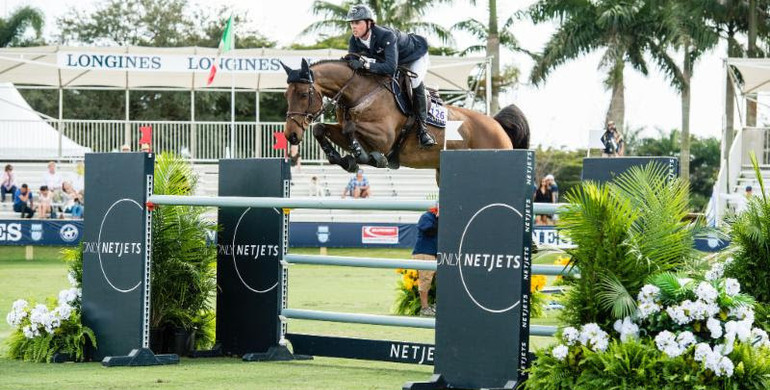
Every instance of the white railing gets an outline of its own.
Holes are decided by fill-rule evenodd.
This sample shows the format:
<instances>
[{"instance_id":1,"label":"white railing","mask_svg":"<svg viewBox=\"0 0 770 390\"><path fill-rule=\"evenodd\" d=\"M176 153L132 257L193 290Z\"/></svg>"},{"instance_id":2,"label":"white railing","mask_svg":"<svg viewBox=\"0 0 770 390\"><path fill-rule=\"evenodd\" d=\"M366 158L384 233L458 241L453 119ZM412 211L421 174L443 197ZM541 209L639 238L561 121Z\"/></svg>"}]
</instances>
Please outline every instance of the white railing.
<instances>
[{"instance_id":1,"label":"white railing","mask_svg":"<svg viewBox=\"0 0 770 390\"><path fill-rule=\"evenodd\" d=\"M144 126L152 127L153 138L153 150L157 152L170 151L197 161L212 161L224 158L283 157L286 152L282 149L272 149L276 141L272 133L283 132L284 122L201 122L179 121L132 121L110 120L48 120L44 122L38 121L0 121L1 128L21 134L27 134L24 147L31 150L44 143L51 145L44 152L45 156L35 155L36 158L60 158L68 156L60 154L58 146L64 136L81 146L89 148L95 152L108 152L120 150L122 145L126 144L136 151L141 134L139 129ZM309 130L305 134L299 149L303 162L326 162L325 156ZM18 131L34 127L44 128L36 132ZM231 151L233 140L235 148Z\"/></svg>"}]
</instances>

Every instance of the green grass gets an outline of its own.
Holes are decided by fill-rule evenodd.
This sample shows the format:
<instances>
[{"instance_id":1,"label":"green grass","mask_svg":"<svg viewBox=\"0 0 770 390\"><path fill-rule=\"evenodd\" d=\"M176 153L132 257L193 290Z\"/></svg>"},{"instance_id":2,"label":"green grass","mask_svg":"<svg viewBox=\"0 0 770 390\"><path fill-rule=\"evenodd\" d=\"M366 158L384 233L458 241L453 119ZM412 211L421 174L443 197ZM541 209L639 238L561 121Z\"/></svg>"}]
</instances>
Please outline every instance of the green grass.
<instances>
[{"instance_id":1,"label":"green grass","mask_svg":"<svg viewBox=\"0 0 770 390\"><path fill-rule=\"evenodd\" d=\"M199 389L396 389L408 381L427 380L432 372L432 367L392 363L323 358L300 362L245 363L235 358L197 359L183 358L181 364L161 367L117 368L106 369L95 363L81 364L34 364L0 358L0 389L33 389L62 388L97 389L155 388L192 390ZM289 306L293 308L380 314L390 314L395 297L397 276L393 270L359 268L292 265L289 270ZM19 298L42 300L56 295L60 289L68 287L65 264L59 259L58 248L36 248L34 261L24 261L24 248L0 246L0 354L7 349L3 341L11 331L5 319L12 302ZM433 330L373 326L324 322L290 320L289 332L423 342L433 343ZM405 249L364 250L360 249L329 249L329 255L404 258L410 258L410 251ZM535 348L549 343L551 338L533 337L530 344ZM550 318L532 319L534 324L557 324L552 312ZM318 249L292 249L291 253L318 254ZM549 264L554 260L548 257L535 262Z\"/></svg>"}]
</instances>

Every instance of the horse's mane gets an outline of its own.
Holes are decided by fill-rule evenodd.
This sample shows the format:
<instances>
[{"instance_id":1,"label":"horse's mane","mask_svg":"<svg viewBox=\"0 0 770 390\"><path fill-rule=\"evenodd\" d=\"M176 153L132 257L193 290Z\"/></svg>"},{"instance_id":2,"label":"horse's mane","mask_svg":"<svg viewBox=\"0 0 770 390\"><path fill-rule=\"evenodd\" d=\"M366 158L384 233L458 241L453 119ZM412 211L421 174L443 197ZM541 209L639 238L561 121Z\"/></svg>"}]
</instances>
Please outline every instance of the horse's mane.
<instances>
[{"instance_id":1,"label":"horse's mane","mask_svg":"<svg viewBox=\"0 0 770 390\"><path fill-rule=\"evenodd\" d=\"M324 64L329 63L347 63L348 61L343 58L339 59L322 59L314 62L310 64L311 68L316 65Z\"/></svg>"}]
</instances>

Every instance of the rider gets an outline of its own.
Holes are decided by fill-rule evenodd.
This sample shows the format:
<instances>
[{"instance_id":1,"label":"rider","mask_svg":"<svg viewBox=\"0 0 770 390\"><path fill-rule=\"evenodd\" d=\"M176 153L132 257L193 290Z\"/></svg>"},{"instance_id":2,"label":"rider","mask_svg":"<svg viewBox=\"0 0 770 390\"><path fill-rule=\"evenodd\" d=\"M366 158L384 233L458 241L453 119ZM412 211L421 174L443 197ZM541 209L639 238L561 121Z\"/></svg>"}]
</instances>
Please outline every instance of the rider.
<instances>
[{"instance_id":1,"label":"rider","mask_svg":"<svg viewBox=\"0 0 770 390\"><path fill-rule=\"evenodd\" d=\"M398 65L404 65L417 75L412 78L413 94L413 107L417 114L418 130L417 135L421 148L428 148L434 146L436 142L432 135L428 133L426 124L427 112L427 104L424 84L423 82L429 65L428 46L426 39L419 35L403 33L395 29L375 25L374 16L370 8L365 5L355 5L349 11L346 19L350 24L352 33L347 51L375 59L375 63L357 60L352 61L351 65L354 69L365 68L373 73L394 76Z\"/></svg>"}]
</instances>

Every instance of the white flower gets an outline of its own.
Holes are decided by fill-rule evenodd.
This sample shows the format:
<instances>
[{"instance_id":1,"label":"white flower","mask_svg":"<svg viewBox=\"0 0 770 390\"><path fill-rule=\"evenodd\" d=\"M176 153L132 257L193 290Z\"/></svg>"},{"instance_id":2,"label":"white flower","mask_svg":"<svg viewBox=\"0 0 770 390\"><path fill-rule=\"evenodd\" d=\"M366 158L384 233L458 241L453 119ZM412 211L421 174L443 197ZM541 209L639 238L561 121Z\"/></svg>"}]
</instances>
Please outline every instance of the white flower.
<instances>
[{"instance_id":1,"label":"white flower","mask_svg":"<svg viewBox=\"0 0 770 390\"><path fill-rule=\"evenodd\" d=\"M740 286L739 282L735 279L731 278L727 278L724 283L725 287L725 293L729 296L733 296L737 295L740 291Z\"/></svg>"},{"instance_id":2,"label":"white flower","mask_svg":"<svg viewBox=\"0 0 770 390\"><path fill-rule=\"evenodd\" d=\"M723 356L719 361L717 368L714 372L718 377L723 375L727 377L732 377L734 369L734 365L732 361L727 357Z\"/></svg>"},{"instance_id":3,"label":"white flower","mask_svg":"<svg viewBox=\"0 0 770 390\"><path fill-rule=\"evenodd\" d=\"M716 339L722 337L723 333L722 327L720 321L714 318L709 318L707 321L706 325L708 329L711 333L711 338Z\"/></svg>"},{"instance_id":4,"label":"white flower","mask_svg":"<svg viewBox=\"0 0 770 390\"><path fill-rule=\"evenodd\" d=\"M717 299L718 295L718 291L709 283L704 281L699 284L695 291L695 292L699 299L707 303L712 303Z\"/></svg>"},{"instance_id":5,"label":"white flower","mask_svg":"<svg viewBox=\"0 0 770 390\"><path fill-rule=\"evenodd\" d=\"M630 317L627 317L622 320L617 320L614 324L614 329L620 334L620 338L622 342L626 342L638 338L639 327L634 323L632 322Z\"/></svg>"},{"instance_id":6,"label":"white flower","mask_svg":"<svg viewBox=\"0 0 770 390\"><path fill-rule=\"evenodd\" d=\"M770 347L770 340L767 333L763 330L758 328L753 328L751 332L751 342L752 346L757 347Z\"/></svg>"},{"instance_id":7,"label":"white flower","mask_svg":"<svg viewBox=\"0 0 770 390\"><path fill-rule=\"evenodd\" d=\"M711 269L707 272L705 276L706 280L712 281L718 279L722 277L724 273L724 264L722 263L717 263L713 264Z\"/></svg>"},{"instance_id":8,"label":"white flower","mask_svg":"<svg viewBox=\"0 0 770 390\"><path fill-rule=\"evenodd\" d=\"M71 315L73 310L71 306L65 304L61 304L56 308L54 310L54 315L58 318L62 320L68 320Z\"/></svg>"},{"instance_id":9,"label":"white flower","mask_svg":"<svg viewBox=\"0 0 770 390\"><path fill-rule=\"evenodd\" d=\"M591 348L596 351L604 351L608 347L609 341L609 335L605 332L595 323L590 323L582 326L580 332L579 338L581 343L587 347Z\"/></svg>"},{"instance_id":10,"label":"white flower","mask_svg":"<svg viewBox=\"0 0 770 390\"><path fill-rule=\"evenodd\" d=\"M682 354L684 351L676 340L676 336L672 333L668 331L662 331L657 335L655 339L656 345L659 350L665 354L670 357L676 357Z\"/></svg>"},{"instance_id":11,"label":"white flower","mask_svg":"<svg viewBox=\"0 0 770 390\"><path fill-rule=\"evenodd\" d=\"M650 284L643 286L638 295L638 300L644 302L646 301L651 302L656 301L659 296L660 292L660 288L656 286Z\"/></svg>"},{"instance_id":12,"label":"white flower","mask_svg":"<svg viewBox=\"0 0 770 390\"><path fill-rule=\"evenodd\" d=\"M567 356L569 351L567 346L561 344L552 349L552 353L553 357L560 361L563 361L566 357Z\"/></svg>"},{"instance_id":13,"label":"white flower","mask_svg":"<svg viewBox=\"0 0 770 390\"><path fill-rule=\"evenodd\" d=\"M641 302L638 307L636 315L640 319L646 319L651 315L660 311L662 307L656 303L652 302Z\"/></svg>"},{"instance_id":14,"label":"white flower","mask_svg":"<svg viewBox=\"0 0 770 390\"><path fill-rule=\"evenodd\" d=\"M67 275L68 279L69 282L72 287L78 287L78 283L76 279L74 271L70 271Z\"/></svg>"},{"instance_id":15,"label":"white flower","mask_svg":"<svg viewBox=\"0 0 770 390\"><path fill-rule=\"evenodd\" d=\"M696 361L701 362L714 353L708 343L700 343L695 346L694 359Z\"/></svg>"},{"instance_id":16,"label":"white flower","mask_svg":"<svg viewBox=\"0 0 770 390\"><path fill-rule=\"evenodd\" d=\"M691 320L684 310L681 306L671 306L666 309L666 311L669 316L673 320L680 325L684 325L688 324Z\"/></svg>"},{"instance_id":17,"label":"white flower","mask_svg":"<svg viewBox=\"0 0 770 390\"><path fill-rule=\"evenodd\" d=\"M731 308L728 315L733 317L739 320L749 321L749 322L753 323L755 318L755 314L753 310L750 306L745 305L741 305L736 307Z\"/></svg>"},{"instance_id":18,"label":"white flower","mask_svg":"<svg viewBox=\"0 0 770 390\"><path fill-rule=\"evenodd\" d=\"M35 337L40 335L40 334L37 328L33 328L32 326L28 325L22 328L23 333L26 338L31 339Z\"/></svg>"},{"instance_id":19,"label":"white flower","mask_svg":"<svg viewBox=\"0 0 770 390\"><path fill-rule=\"evenodd\" d=\"M42 325L46 322L46 318L49 313L48 308L42 304L37 304L30 312L30 321L33 326Z\"/></svg>"},{"instance_id":20,"label":"white flower","mask_svg":"<svg viewBox=\"0 0 770 390\"><path fill-rule=\"evenodd\" d=\"M567 327L563 329L562 338L566 344L566 345L571 346L575 344L579 339L579 334L578 330L573 327Z\"/></svg>"},{"instance_id":21,"label":"white flower","mask_svg":"<svg viewBox=\"0 0 770 390\"><path fill-rule=\"evenodd\" d=\"M724 264L724 265L728 265L732 263L734 260L734 258L733 257L729 257L725 259Z\"/></svg>"},{"instance_id":22,"label":"white flower","mask_svg":"<svg viewBox=\"0 0 770 390\"><path fill-rule=\"evenodd\" d=\"M680 349L685 350L690 346L696 343L696 339L692 333L688 331L684 331L678 335L676 339Z\"/></svg>"},{"instance_id":23,"label":"white flower","mask_svg":"<svg viewBox=\"0 0 770 390\"><path fill-rule=\"evenodd\" d=\"M79 289L73 287L73 288L62 290L59 293L58 299L60 304L70 304L80 297Z\"/></svg>"},{"instance_id":24,"label":"white flower","mask_svg":"<svg viewBox=\"0 0 770 390\"><path fill-rule=\"evenodd\" d=\"M12 305L12 310L18 312L22 311L28 307L28 303L27 301L22 299L17 299L19 300L14 301Z\"/></svg>"}]
</instances>

